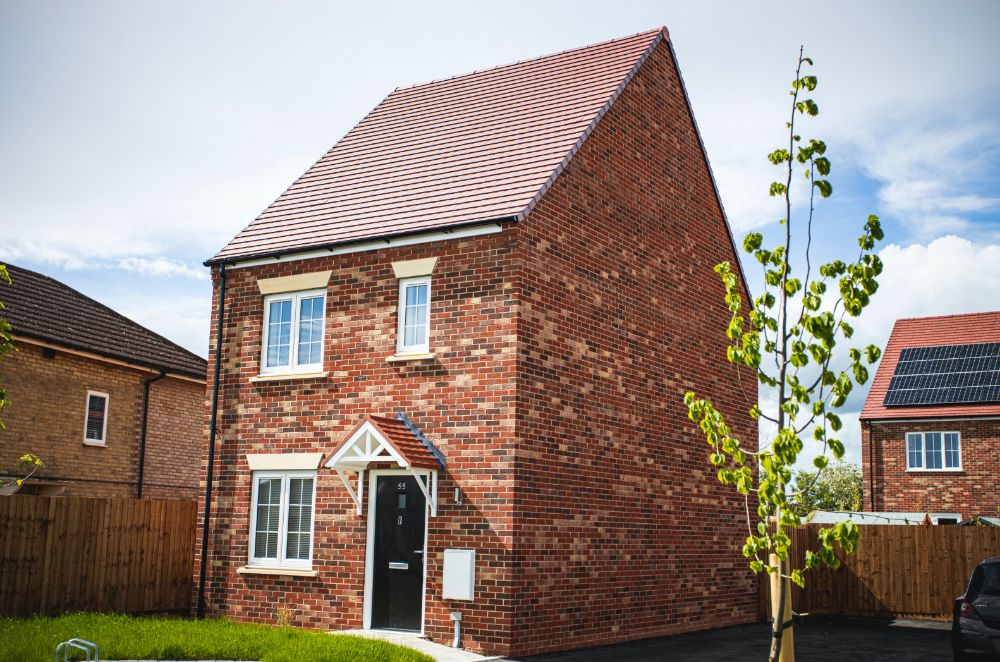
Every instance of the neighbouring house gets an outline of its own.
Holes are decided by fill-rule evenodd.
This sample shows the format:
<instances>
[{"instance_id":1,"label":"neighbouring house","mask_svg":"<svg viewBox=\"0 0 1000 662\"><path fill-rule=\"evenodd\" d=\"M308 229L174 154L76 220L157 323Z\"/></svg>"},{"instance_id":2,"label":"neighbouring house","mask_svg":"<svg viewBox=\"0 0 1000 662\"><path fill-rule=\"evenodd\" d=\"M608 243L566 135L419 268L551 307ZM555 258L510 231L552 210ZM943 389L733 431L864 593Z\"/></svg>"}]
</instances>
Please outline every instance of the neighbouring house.
<instances>
[{"instance_id":1,"label":"neighbouring house","mask_svg":"<svg viewBox=\"0 0 1000 662\"><path fill-rule=\"evenodd\" d=\"M394 629L451 643L459 617L461 646L493 654L526 654L756 621L757 582L739 551L746 536L745 505L740 495L717 481L703 437L687 417L682 394L695 386L718 405L747 448L756 449L758 430L748 413L757 389L740 390L735 369L725 362L727 311L714 265L738 259L665 28L608 42L394 91L211 260L214 304L209 374L220 354L213 482L202 608L209 614L265 623L289 616L296 625L327 629Z\"/></svg>"},{"instance_id":2,"label":"neighbouring house","mask_svg":"<svg viewBox=\"0 0 1000 662\"><path fill-rule=\"evenodd\" d=\"M874 511L931 511L954 514L949 519L961 520L975 515L1000 516L1000 452L1000 312L981 313L897 320L892 331L860 417L862 437L862 461L867 507Z\"/></svg>"},{"instance_id":3,"label":"neighbouring house","mask_svg":"<svg viewBox=\"0 0 1000 662\"><path fill-rule=\"evenodd\" d=\"M0 466L11 472L22 454L30 452L40 456L45 466L20 488L23 494L195 499L198 483L198 461L204 436L205 360L60 282L30 270L7 264L12 284L0 283L0 299L5 305L2 315L11 323L16 349L0 358L0 377L12 403L2 411L7 429L0 431Z\"/></svg>"}]
</instances>

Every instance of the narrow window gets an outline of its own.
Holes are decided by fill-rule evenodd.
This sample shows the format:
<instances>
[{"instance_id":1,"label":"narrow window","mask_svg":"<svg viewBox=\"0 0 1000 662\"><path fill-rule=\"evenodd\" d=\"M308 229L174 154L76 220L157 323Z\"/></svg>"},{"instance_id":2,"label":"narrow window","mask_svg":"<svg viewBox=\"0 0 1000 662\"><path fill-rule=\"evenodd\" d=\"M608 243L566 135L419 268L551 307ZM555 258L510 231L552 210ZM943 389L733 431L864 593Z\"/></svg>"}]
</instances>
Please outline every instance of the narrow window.
<instances>
[{"instance_id":1,"label":"narrow window","mask_svg":"<svg viewBox=\"0 0 1000 662\"><path fill-rule=\"evenodd\" d=\"M944 467L950 469L959 469L961 466L960 451L960 436L958 432L949 432L944 434Z\"/></svg>"},{"instance_id":2,"label":"narrow window","mask_svg":"<svg viewBox=\"0 0 1000 662\"><path fill-rule=\"evenodd\" d=\"M315 472L254 472L252 501L250 565L274 567L311 568L313 534Z\"/></svg>"},{"instance_id":3,"label":"narrow window","mask_svg":"<svg viewBox=\"0 0 1000 662\"><path fill-rule=\"evenodd\" d=\"M261 373L271 373L317 372L322 370L322 365L325 307L325 294L322 290L274 295L265 298L263 352Z\"/></svg>"},{"instance_id":4,"label":"narrow window","mask_svg":"<svg viewBox=\"0 0 1000 662\"><path fill-rule=\"evenodd\" d=\"M431 280L429 276L422 276L413 278L400 279L399 321L397 333L397 354L403 354L429 353L430 315L430 288Z\"/></svg>"},{"instance_id":5,"label":"narrow window","mask_svg":"<svg viewBox=\"0 0 1000 662\"><path fill-rule=\"evenodd\" d=\"M91 445L105 445L106 441L107 415L109 396L105 393L89 391L87 393L84 443Z\"/></svg>"},{"instance_id":6,"label":"narrow window","mask_svg":"<svg viewBox=\"0 0 1000 662\"><path fill-rule=\"evenodd\" d=\"M942 452L941 433L935 432L924 433L925 455L925 468L929 470L939 470L943 467L942 458Z\"/></svg>"},{"instance_id":7,"label":"narrow window","mask_svg":"<svg viewBox=\"0 0 1000 662\"><path fill-rule=\"evenodd\" d=\"M919 433L910 433L906 434L907 442L908 469L918 469L923 467L922 458L923 454L922 449L922 435Z\"/></svg>"}]
</instances>

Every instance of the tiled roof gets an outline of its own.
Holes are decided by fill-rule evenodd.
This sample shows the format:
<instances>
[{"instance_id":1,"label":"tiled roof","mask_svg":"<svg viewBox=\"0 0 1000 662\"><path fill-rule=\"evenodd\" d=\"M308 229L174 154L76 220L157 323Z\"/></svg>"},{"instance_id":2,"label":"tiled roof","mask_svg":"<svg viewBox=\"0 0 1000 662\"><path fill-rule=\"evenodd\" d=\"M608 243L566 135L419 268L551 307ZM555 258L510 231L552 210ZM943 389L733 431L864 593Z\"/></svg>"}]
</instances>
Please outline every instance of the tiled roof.
<instances>
[{"instance_id":1,"label":"tiled roof","mask_svg":"<svg viewBox=\"0 0 1000 662\"><path fill-rule=\"evenodd\" d=\"M971 344L987 342L1000 342L1000 311L993 312L921 318L899 319L894 326L860 416L861 420L902 419L931 417L982 416L1000 416L1000 403L921 406L907 407L884 407L883 402L902 349L908 348L934 346Z\"/></svg>"},{"instance_id":2,"label":"tiled roof","mask_svg":"<svg viewBox=\"0 0 1000 662\"><path fill-rule=\"evenodd\" d=\"M0 283L0 299L6 307L0 314L10 322L14 335L37 339L70 348L153 368L204 379L207 365L204 359L62 283L50 277L7 263L12 284Z\"/></svg>"},{"instance_id":3,"label":"tiled roof","mask_svg":"<svg viewBox=\"0 0 1000 662\"><path fill-rule=\"evenodd\" d=\"M501 220L522 220L564 167L656 45L667 36L665 27L603 43L442 80L395 90L208 263L301 251L333 245Z\"/></svg>"},{"instance_id":4,"label":"tiled roof","mask_svg":"<svg viewBox=\"0 0 1000 662\"><path fill-rule=\"evenodd\" d=\"M366 418L382 433L389 442L414 468L441 469L442 464L425 443L399 419L380 416L370 415Z\"/></svg>"}]
</instances>

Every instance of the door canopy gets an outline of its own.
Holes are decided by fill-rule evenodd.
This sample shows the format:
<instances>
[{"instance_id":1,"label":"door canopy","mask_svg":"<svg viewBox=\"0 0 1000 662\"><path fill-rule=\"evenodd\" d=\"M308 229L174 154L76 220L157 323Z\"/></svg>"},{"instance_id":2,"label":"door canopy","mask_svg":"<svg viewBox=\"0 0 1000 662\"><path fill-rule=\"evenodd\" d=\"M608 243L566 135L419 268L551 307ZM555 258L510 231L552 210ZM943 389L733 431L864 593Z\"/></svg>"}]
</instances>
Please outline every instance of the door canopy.
<instances>
[{"instance_id":1,"label":"door canopy","mask_svg":"<svg viewBox=\"0 0 1000 662\"><path fill-rule=\"evenodd\" d=\"M364 486L364 473L371 463L390 463L410 471L415 477L429 504L432 516L436 516L437 504L436 497L438 471L446 465L444 456L420 431L402 411L394 418L370 415L365 416L334 450L324 467L335 469L356 505L358 515L362 514ZM345 472L357 472L357 492L353 487Z\"/></svg>"}]
</instances>

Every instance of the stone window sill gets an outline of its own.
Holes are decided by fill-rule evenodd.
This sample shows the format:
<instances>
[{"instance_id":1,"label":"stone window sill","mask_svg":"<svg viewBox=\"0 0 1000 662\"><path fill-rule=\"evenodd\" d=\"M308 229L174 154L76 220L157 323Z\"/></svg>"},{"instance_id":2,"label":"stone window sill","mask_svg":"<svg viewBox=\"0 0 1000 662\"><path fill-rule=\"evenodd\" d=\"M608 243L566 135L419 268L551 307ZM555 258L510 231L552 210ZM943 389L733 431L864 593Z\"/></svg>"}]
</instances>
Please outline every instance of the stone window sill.
<instances>
[{"instance_id":1,"label":"stone window sill","mask_svg":"<svg viewBox=\"0 0 1000 662\"><path fill-rule=\"evenodd\" d=\"M250 382L254 383L276 381L297 380L323 378L327 377L329 373L325 372L293 373L267 374L263 374L250 378Z\"/></svg>"},{"instance_id":2,"label":"stone window sill","mask_svg":"<svg viewBox=\"0 0 1000 662\"><path fill-rule=\"evenodd\" d=\"M299 568L281 568L259 567L245 566L238 569L238 574L253 575L265 575L284 576L307 577L314 577L318 576L318 571Z\"/></svg>"},{"instance_id":3,"label":"stone window sill","mask_svg":"<svg viewBox=\"0 0 1000 662\"><path fill-rule=\"evenodd\" d=\"M387 357L386 361L391 363L398 362L416 361L425 360L430 360L435 358L435 353L420 353L418 354L398 354Z\"/></svg>"},{"instance_id":4,"label":"stone window sill","mask_svg":"<svg viewBox=\"0 0 1000 662\"><path fill-rule=\"evenodd\" d=\"M947 469L907 469L906 473L910 474L925 475L950 474L963 474L965 473L964 469L956 468L951 468Z\"/></svg>"},{"instance_id":5,"label":"stone window sill","mask_svg":"<svg viewBox=\"0 0 1000 662\"><path fill-rule=\"evenodd\" d=\"M104 441L100 441L85 439L82 443L87 446L106 448L108 444Z\"/></svg>"}]
</instances>

